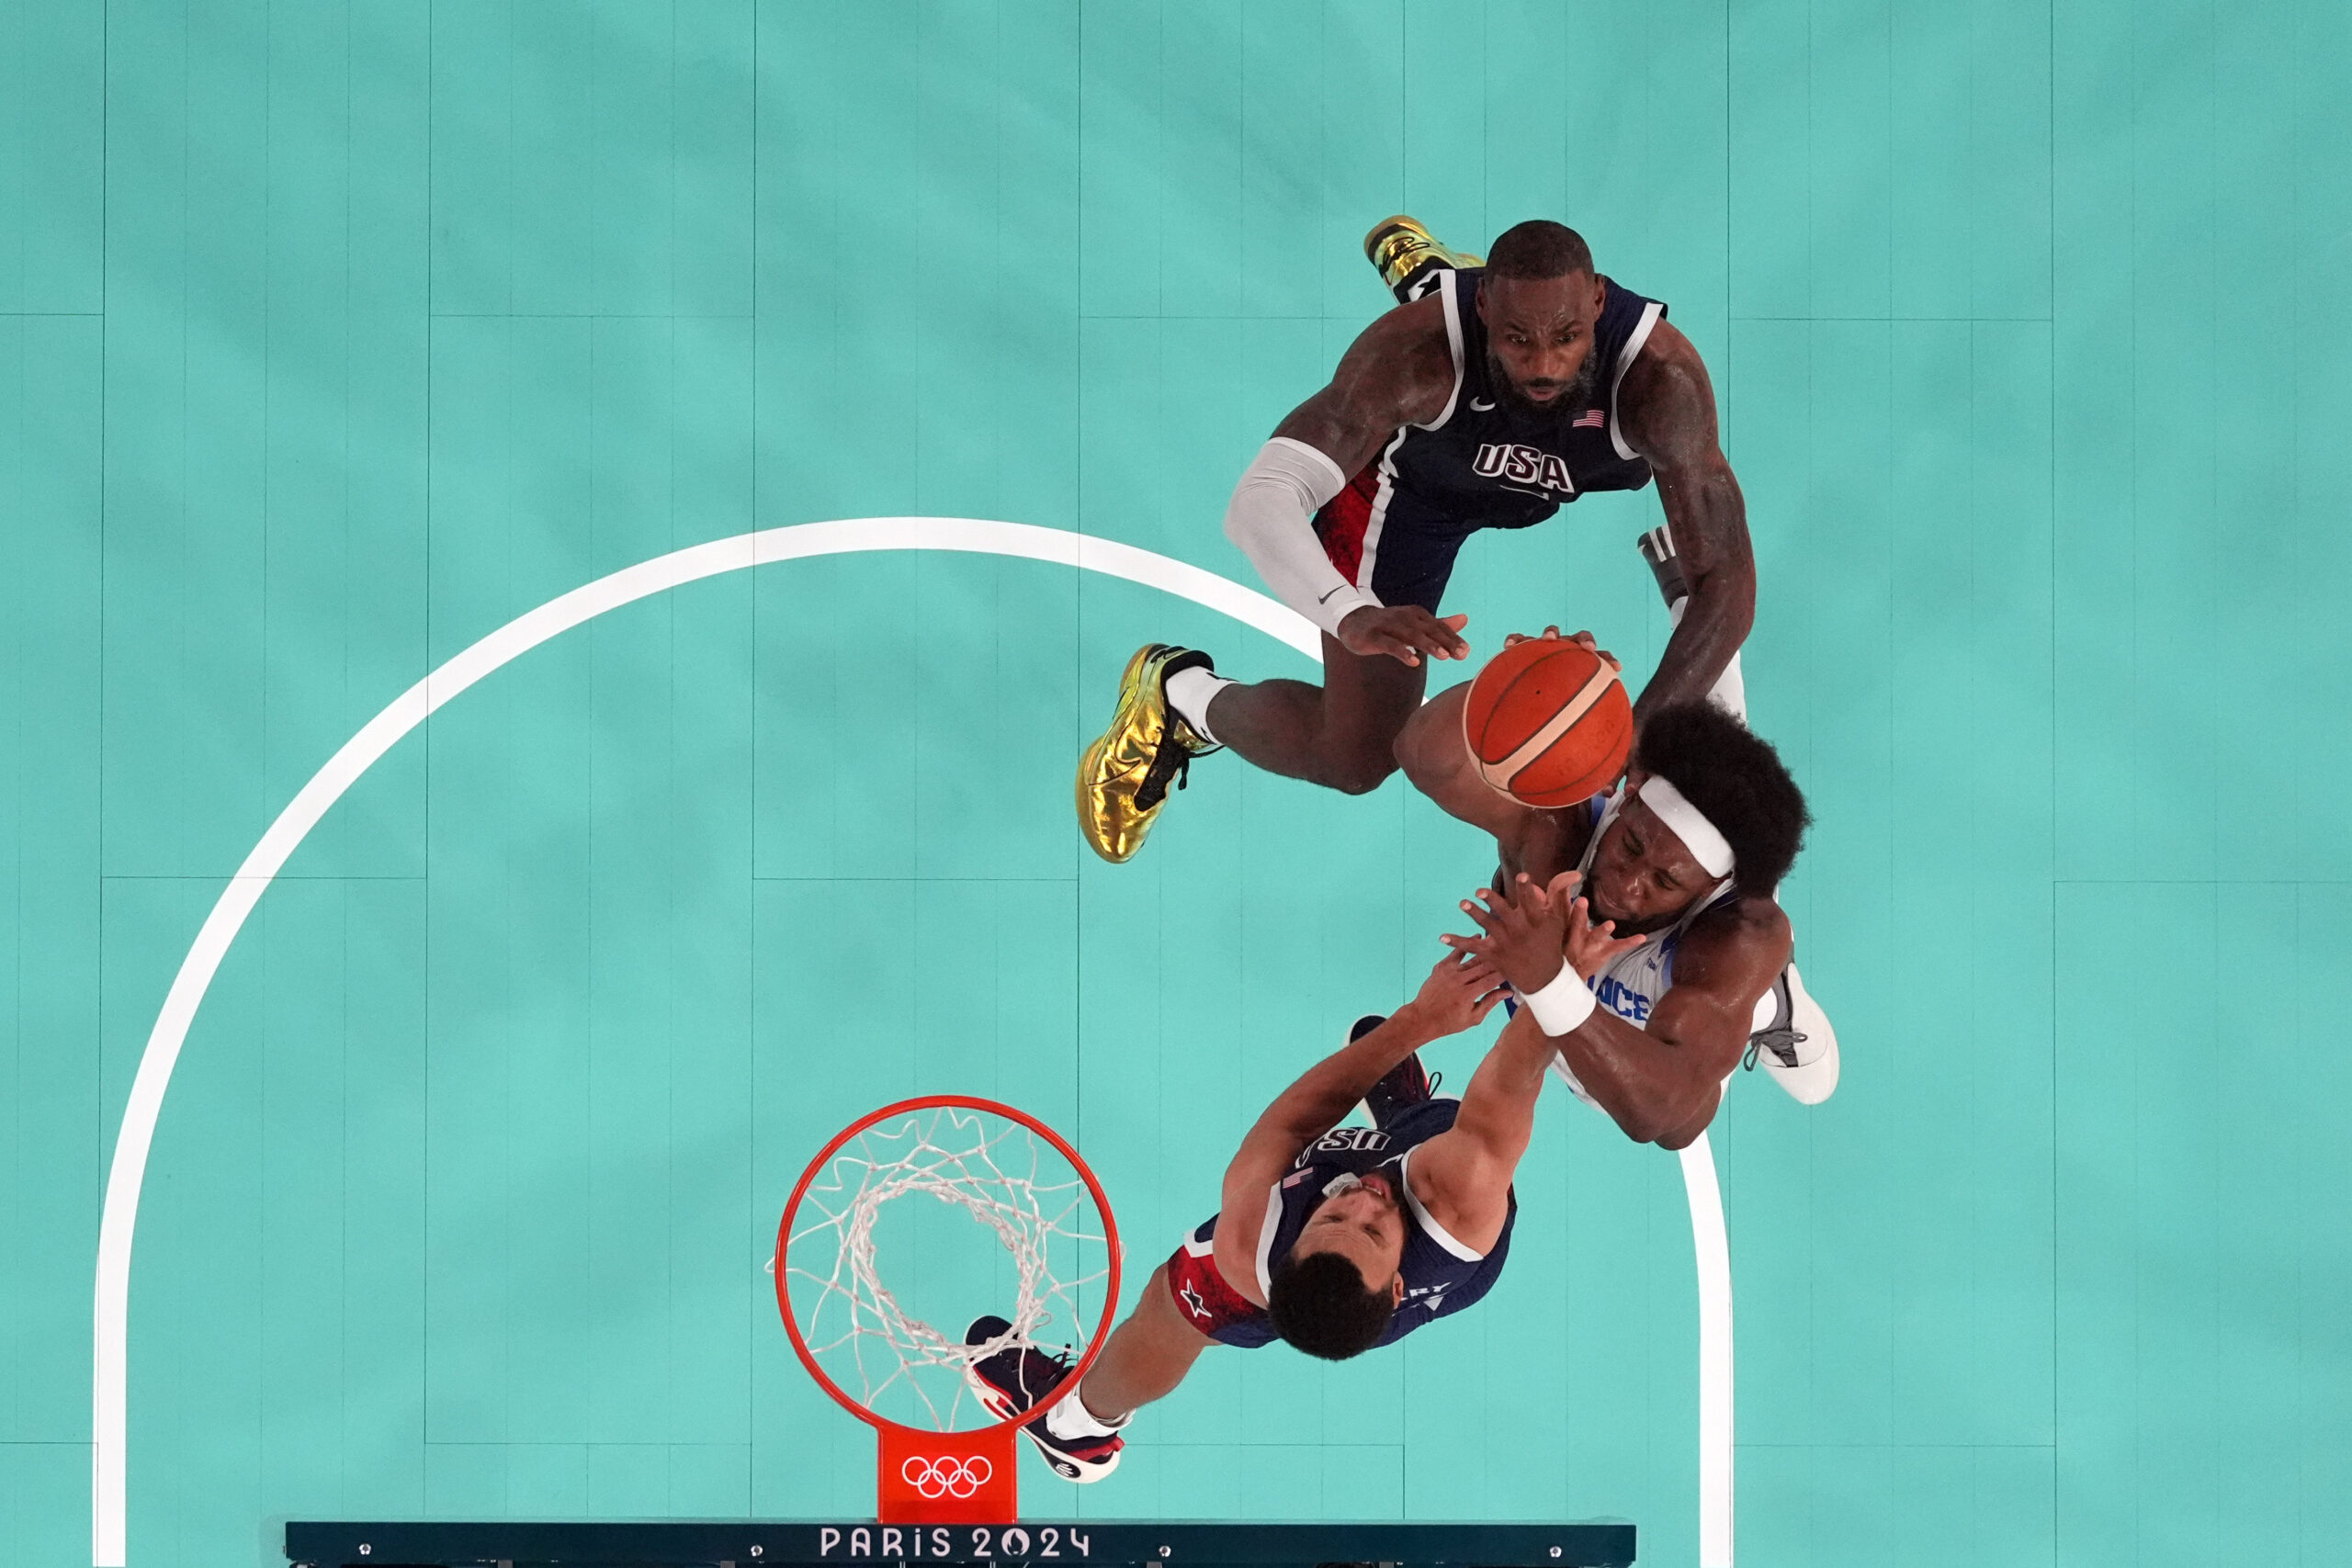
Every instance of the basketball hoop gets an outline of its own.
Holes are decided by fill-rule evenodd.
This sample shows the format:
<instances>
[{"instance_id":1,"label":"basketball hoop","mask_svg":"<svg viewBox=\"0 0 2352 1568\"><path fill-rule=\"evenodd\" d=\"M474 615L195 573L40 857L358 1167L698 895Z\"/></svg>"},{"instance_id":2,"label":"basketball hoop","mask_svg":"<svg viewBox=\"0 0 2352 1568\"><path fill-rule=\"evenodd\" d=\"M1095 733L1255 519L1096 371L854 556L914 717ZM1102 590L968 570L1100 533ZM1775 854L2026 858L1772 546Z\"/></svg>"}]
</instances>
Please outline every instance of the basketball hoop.
<instances>
[{"instance_id":1,"label":"basketball hoop","mask_svg":"<svg viewBox=\"0 0 2352 1568\"><path fill-rule=\"evenodd\" d=\"M1119 1299L1121 1254L1111 1208L1098 1180L1071 1145L1041 1122L1006 1104L964 1096L929 1096L893 1104L865 1116L830 1141L805 1169L782 1214L774 1264L779 1311L796 1353L820 1386L847 1411L876 1428L879 1450L877 1508L880 1523L1006 1523L1018 1517L1015 1466L1018 1427L1041 1416L1090 1367L1109 1332ZM876 1226L888 1203L912 1194L961 1209L1009 1254L1013 1278L976 1290L968 1278L957 1296L965 1320L997 1314L1010 1325L978 1345L965 1344L958 1322L943 1331L903 1303L907 1275L894 1291L877 1269ZM1070 1370L1027 1412L1000 1418L973 1392L971 1368L992 1356L1033 1350L1067 1353ZM1099 1292L1102 1304L1082 1350L1073 1337L1087 1328L1088 1299Z\"/></svg>"}]
</instances>

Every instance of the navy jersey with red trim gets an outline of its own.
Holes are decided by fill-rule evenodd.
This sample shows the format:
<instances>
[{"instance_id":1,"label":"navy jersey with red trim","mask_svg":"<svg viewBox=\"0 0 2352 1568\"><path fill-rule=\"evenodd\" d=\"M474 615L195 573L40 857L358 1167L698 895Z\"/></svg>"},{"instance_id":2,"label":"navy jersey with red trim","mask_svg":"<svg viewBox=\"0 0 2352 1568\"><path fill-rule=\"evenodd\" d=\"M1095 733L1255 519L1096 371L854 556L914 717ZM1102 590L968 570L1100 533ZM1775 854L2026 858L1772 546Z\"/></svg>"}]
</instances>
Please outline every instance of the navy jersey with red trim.
<instances>
[{"instance_id":1,"label":"navy jersey with red trim","mask_svg":"<svg viewBox=\"0 0 2352 1568\"><path fill-rule=\"evenodd\" d=\"M1641 489L1650 483L1652 468L1624 438L1618 402L1623 378L1666 312L1666 306L1603 278L1604 300L1590 351L1598 366L1590 395L1559 411L1529 409L1495 387L1490 370L1487 335L1476 310L1485 269L1436 272L1456 374L1453 396L1430 424L1404 426L1314 519L1327 555L1344 577L1387 604L1419 603L1434 610L1460 542L1479 529L1531 527L1586 492Z\"/></svg>"},{"instance_id":2,"label":"navy jersey with red trim","mask_svg":"<svg viewBox=\"0 0 2352 1568\"><path fill-rule=\"evenodd\" d=\"M1382 1172L1404 1196L1407 1211L1406 1238L1398 1267L1407 1291L1378 1346L1389 1344L1424 1325L1472 1305L1487 1292L1505 1263L1516 1212L1515 1193L1510 1194L1505 1224L1494 1245L1483 1255L1472 1252L1444 1230L1409 1189L1409 1156L1414 1149L1452 1127L1460 1101L1435 1098L1406 1109L1383 1130L1343 1125L1331 1130L1296 1156L1292 1172L1271 1190L1255 1263L1261 1292L1269 1289L1272 1261L1285 1257L1309 1217L1337 1178ZM1231 1344L1261 1344L1274 1337L1261 1313L1250 1311L1256 1324L1218 1325L1243 1329L1242 1333L1218 1332L1215 1336ZM1205 1252L1216 1233L1214 1218L1195 1230L1193 1247Z\"/></svg>"}]
</instances>

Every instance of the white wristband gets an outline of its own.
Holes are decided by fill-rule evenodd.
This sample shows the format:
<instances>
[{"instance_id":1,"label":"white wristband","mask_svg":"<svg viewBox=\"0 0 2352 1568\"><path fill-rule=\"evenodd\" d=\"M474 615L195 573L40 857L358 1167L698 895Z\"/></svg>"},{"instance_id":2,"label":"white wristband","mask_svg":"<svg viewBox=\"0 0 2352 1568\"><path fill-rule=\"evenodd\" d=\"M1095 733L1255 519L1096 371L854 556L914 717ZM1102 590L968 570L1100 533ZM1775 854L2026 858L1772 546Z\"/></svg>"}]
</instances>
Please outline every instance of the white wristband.
<instances>
[{"instance_id":1,"label":"white wristband","mask_svg":"<svg viewBox=\"0 0 2352 1568\"><path fill-rule=\"evenodd\" d=\"M1540 990L1521 998L1546 1036L1555 1038L1569 1034L1590 1016L1596 1006L1594 995L1572 966L1564 963L1559 975Z\"/></svg>"}]
</instances>

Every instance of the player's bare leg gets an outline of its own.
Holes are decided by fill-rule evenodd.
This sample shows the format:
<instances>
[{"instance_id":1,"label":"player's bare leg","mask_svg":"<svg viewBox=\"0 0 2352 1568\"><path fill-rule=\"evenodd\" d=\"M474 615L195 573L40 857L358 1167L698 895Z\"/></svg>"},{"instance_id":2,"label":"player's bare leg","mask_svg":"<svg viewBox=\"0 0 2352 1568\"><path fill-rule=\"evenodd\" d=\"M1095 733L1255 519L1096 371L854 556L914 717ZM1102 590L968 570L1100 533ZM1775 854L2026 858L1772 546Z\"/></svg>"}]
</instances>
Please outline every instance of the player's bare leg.
<instances>
[{"instance_id":1,"label":"player's bare leg","mask_svg":"<svg viewBox=\"0 0 2352 1568\"><path fill-rule=\"evenodd\" d=\"M1164 1265L1154 1271L1135 1311L1116 1327L1076 1392L1087 1413L1103 1424L1120 1423L1143 1404L1163 1398L1180 1384L1201 1352L1216 1342L1187 1322L1170 1296Z\"/></svg>"},{"instance_id":2,"label":"player's bare leg","mask_svg":"<svg viewBox=\"0 0 2352 1568\"><path fill-rule=\"evenodd\" d=\"M1033 1412L1040 1402L1052 1402L1044 1417L1020 1428L1056 1472L1074 1483L1091 1483L1115 1471L1125 1443L1117 1433L1137 1407L1163 1397L1180 1383L1201 1351L1215 1341L1187 1322L1170 1296L1164 1265L1153 1273L1135 1311L1116 1328L1075 1389L1066 1381L1067 1359L1049 1358L1035 1350L1001 1352L976 1363L968 1375L987 1407L1001 1417ZM983 1317L968 1329L966 1342L979 1345L1002 1334L1011 1325L1001 1317Z\"/></svg>"},{"instance_id":3,"label":"player's bare leg","mask_svg":"<svg viewBox=\"0 0 2352 1568\"><path fill-rule=\"evenodd\" d=\"M1357 655L1328 634L1323 637L1324 682L1320 687L1288 679L1222 686L1206 705L1205 721L1216 739L1260 768L1353 795L1376 788L1397 767L1392 750L1397 735L1421 702L1427 677L1427 662L1409 666L1386 654Z\"/></svg>"}]
</instances>

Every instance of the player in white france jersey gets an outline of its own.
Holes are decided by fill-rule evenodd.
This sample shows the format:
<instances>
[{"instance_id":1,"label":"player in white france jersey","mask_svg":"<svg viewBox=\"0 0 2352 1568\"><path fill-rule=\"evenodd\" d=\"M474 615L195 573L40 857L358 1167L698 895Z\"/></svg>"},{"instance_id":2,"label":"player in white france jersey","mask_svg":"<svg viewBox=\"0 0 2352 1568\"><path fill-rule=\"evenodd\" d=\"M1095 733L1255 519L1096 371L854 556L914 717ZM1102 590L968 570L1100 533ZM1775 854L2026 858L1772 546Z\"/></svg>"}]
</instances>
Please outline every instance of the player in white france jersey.
<instances>
[{"instance_id":1,"label":"player in white france jersey","mask_svg":"<svg viewBox=\"0 0 2352 1568\"><path fill-rule=\"evenodd\" d=\"M1397 750L1411 780L1453 815L1495 832L1503 865L1483 908L1465 902L1481 933L1448 940L1493 962L1559 1043L1558 1071L1575 1091L1612 1116L1631 1138L1677 1148L1690 1143L1713 1117L1724 1081L1746 1058L1763 1062L1795 1097L1811 1104L1835 1086L1835 1038L1790 964L1793 935L1772 894L1794 860L1807 819L1803 796L1770 747L1751 734L1721 702L1674 705L1645 724L1624 784L1616 794L1557 811L1530 807L1486 784L1471 765L1460 722L1466 686L1439 695L1408 727ZM1614 953L1588 987L1567 973L1558 955L1570 935L1590 930L1639 942Z\"/></svg>"}]
</instances>

